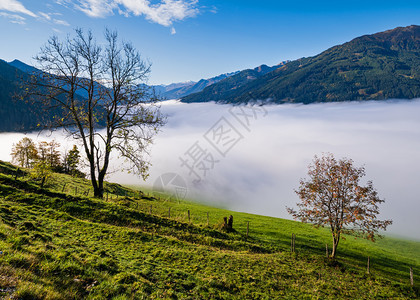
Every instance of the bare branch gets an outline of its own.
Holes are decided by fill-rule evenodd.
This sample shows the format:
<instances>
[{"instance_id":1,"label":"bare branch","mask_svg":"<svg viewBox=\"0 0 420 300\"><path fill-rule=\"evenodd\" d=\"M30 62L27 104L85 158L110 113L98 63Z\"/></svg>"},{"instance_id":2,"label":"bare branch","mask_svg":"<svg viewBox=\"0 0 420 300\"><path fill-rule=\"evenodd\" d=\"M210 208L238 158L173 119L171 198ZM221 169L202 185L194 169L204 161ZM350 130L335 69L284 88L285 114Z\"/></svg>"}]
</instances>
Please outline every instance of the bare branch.
<instances>
[{"instance_id":1,"label":"bare branch","mask_svg":"<svg viewBox=\"0 0 420 300\"><path fill-rule=\"evenodd\" d=\"M58 111L46 125L48 129L63 128L72 136L82 141L85 154L90 166L90 175L96 197L103 197L103 182L108 170L111 151L116 151L130 163L130 170L146 179L150 163L145 158L154 136L166 121L160 113L156 98L144 83L150 73L150 64L145 62L131 43L118 41L118 33L105 29L106 44L102 47L98 46L91 31L85 32L78 27L73 38L69 36L62 42L55 36L51 37L35 58L42 72L28 81L27 97L31 97L49 109L54 108Z\"/></svg>"}]
</instances>

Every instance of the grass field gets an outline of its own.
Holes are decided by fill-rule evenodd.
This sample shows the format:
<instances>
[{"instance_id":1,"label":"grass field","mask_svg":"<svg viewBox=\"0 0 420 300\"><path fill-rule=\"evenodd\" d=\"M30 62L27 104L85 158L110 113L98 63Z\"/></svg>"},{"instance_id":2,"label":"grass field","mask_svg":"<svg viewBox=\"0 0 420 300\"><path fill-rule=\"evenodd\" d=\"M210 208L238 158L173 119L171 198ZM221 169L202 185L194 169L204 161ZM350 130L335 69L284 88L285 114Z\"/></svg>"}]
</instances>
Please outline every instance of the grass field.
<instances>
[{"instance_id":1,"label":"grass field","mask_svg":"<svg viewBox=\"0 0 420 300\"><path fill-rule=\"evenodd\" d=\"M43 190L28 176L15 177L16 167L0 161L0 299L147 299L151 298L182 299L274 299L278 298L301 299L386 299L390 298L413 299L419 297L420 279L420 242L387 237L374 243L349 236L339 244L337 260L332 261L326 258L325 245L331 243L328 230L314 229L310 225L287 220L229 211L186 201L177 201L158 197L116 184L107 184L107 197L103 200L93 199L88 181L56 173ZM233 214L233 233L221 229L223 218ZM296 236L296 253L290 253L290 241L293 232ZM414 269L414 287L410 286L409 267ZM370 257L370 274L366 272L367 257ZM249 223L249 236L245 235Z\"/></svg>"}]
</instances>

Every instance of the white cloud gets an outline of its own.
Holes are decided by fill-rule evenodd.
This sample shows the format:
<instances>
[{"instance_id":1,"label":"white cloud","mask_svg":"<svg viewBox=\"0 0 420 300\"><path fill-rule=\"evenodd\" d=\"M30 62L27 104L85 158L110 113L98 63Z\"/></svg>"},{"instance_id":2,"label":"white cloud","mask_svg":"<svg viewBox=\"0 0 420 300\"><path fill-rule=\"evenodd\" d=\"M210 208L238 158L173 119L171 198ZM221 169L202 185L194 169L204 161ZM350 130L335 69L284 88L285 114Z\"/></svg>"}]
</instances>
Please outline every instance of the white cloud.
<instances>
[{"instance_id":1,"label":"white cloud","mask_svg":"<svg viewBox=\"0 0 420 300\"><path fill-rule=\"evenodd\" d=\"M51 16L49 14L41 12L38 12L38 15L42 18L43 18L47 20L51 20Z\"/></svg>"},{"instance_id":2,"label":"white cloud","mask_svg":"<svg viewBox=\"0 0 420 300\"><path fill-rule=\"evenodd\" d=\"M210 12L215 14L218 13L218 8L216 6L212 6L210 10Z\"/></svg>"},{"instance_id":3,"label":"white cloud","mask_svg":"<svg viewBox=\"0 0 420 300\"><path fill-rule=\"evenodd\" d=\"M174 22L183 20L187 18L196 16L199 11L197 7L198 0L163 0L159 3L153 4L148 0L76 0L72 2L76 8L91 17L102 18L113 14L115 9L120 14L126 16L134 15L135 16L143 16L150 21L167 27L171 26ZM72 0L57 0L57 3L63 5L70 3Z\"/></svg>"},{"instance_id":4,"label":"white cloud","mask_svg":"<svg viewBox=\"0 0 420 300\"><path fill-rule=\"evenodd\" d=\"M176 34L176 31L174 27L172 27L171 30L171 34L174 35Z\"/></svg>"},{"instance_id":5,"label":"white cloud","mask_svg":"<svg viewBox=\"0 0 420 300\"><path fill-rule=\"evenodd\" d=\"M164 26L171 26L174 21L182 20L186 18L195 16L198 12L198 10L196 7L197 1L170 0L165 0L161 3L152 5L149 1L145 0L116 0L116 2L122 5L130 12L137 16L141 15L145 15L146 19Z\"/></svg>"},{"instance_id":6,"label":"white cloud","mask_svg":"<svg viewBox=\"0 0 420 300\"><path fill-rule=\"evenodd\" d=\"M113 1L89 0L79 0L79 4L75 4L76 8L80 10L90 17L97 17L95 18L105 17L111 14L113 14L113 10L118 7L116 5Z\"/></svg>"},{"instance_id":7,"label":"white cloud","mask_svg":"<svg viewBox=\"0 0 420 300\"><path fill-rule=\"evenodd\" d=\"M66 21L65 20L53 19L53 21L56 25L69 26L71 25Z\"/></svg>"},{"instance_id":8,"label":"white cloud","mask_svg":"<svg viewBox=\"0 0 420 300\"><path fill-rule=\"evenodd\" d=\"M9 19L11 23L19 24L22 25L26 24L25 21L26 19L23 17L19 15L6 13L2 12L0 12L0 16L4 17Z\"/></svg>"},{"instance_id":9,"label":"white cloud","mask_svg":"<svg viewBox=\"0 0 420 300\"><path fill-rule=\"evenodd\" d=\"M17 13L22 13L28 15L32 17L36 17L36 15L32 12L29 10L25 8L23 4L16 0L0 0L0 10L4 10Z\"/></svg>"},{"instance_id":10,"label":"white cloud","mask_svg":"<svg viewBox=\"0 0 420 300\"><path fill-rule=\"evenodd\" d=\"M67 21L53 18L53 16L61 16L61 14L55 13L50 13L38 12L38 19L46 22L52 24L64 26L70 26L70 25Z\"/></svg>"}]
</instances>

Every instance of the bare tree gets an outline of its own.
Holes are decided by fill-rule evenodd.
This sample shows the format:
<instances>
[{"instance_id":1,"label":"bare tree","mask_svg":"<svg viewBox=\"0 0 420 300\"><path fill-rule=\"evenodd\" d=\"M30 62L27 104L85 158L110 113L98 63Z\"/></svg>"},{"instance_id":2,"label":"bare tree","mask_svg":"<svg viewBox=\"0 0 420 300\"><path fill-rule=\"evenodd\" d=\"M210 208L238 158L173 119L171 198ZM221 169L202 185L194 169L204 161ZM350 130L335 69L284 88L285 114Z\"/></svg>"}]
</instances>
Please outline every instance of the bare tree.
<instances>
[{"instance_id":1,"label":"bare tree","mask_svg":"<svg viewBox=\"0 0 420 300\"><path fill-rule=\"evenodd\" d=\"M385 202L380 199L371 181L367 182L366 186L361 186L359 182L362 177L366 175L364 167L355 167L352 160L345 158L336 161L333 155L329 153L321 157L315 157L308 170L309 180L301 179L299 189L295 191L300 198L301 202L297 204L299 211L289 208L288 211L295 219L310 223L317 227L322 226L329 226L332 234L333 242L332 259L336 254L336 249L343 234L353 234L361 236L370 240L375 241L375 237L380 229L386 230L387 226L392 224L392 220L387 220L381 221L376 218L379 213L378 204Z\"/></svg>"},{"instance_id":2,"label":"bare tree","mask_svg":"<svg viewBox=\"0 0 420 300\"><path fill-rule=\"evenodd\" d=\"M55 36L51 37L35 58L42 72L32 77L26 93L51 111L56 112L48 125L49 129L63 128L74 138L81 140L89 166L91 180L95 197L103 198L104 188L103 183L108 170L112 151L117 153L129 161L129 170L146 178L150 164L145 158L148 153L147 149L157 131L164 123L164 119L160 113L156 97L143 85L150 72L150 64L144 62L137 50L128 42L119 43L117 33L106 30L104 35L106 43L102 47L98 45L90 31L86 33L81 29L75 29L75 36L61 41Z\"/></svg>"}]
</instances>

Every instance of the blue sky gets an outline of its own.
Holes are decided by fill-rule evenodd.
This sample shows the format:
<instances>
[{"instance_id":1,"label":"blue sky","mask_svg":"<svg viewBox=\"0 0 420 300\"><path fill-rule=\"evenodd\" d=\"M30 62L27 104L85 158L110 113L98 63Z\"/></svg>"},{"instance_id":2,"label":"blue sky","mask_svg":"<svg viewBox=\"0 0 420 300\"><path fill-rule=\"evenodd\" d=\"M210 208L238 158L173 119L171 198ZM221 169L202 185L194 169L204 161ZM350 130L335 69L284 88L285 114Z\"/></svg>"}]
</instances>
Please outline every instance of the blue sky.
<instances>
[{"instance_id":1,"label":"blue sky","mask_svg":"<svg viewBox=\"0 0 420 300\"><path fill-rule=\"evenodd\" d=\"M33 64L32 57L37 54L41 46L54 34L64 37L78 27L90 29L97 35L99 40L106 26L119 32L121 38L131 41L144 57L152 63L152 71L149 83L155 84L177 82L211 77L223 73L254 67L263 64L273 65L285 60L291 60L306 56L315 55L332 46L343 43L363 34L369 34L401 26L420 24L420 1L371 1L367 0L339 1L285 1L263 0L258 1L238 0L229 1L215 0L61 0L32 1L28 0L0 0L0 58L9 61L16 58L27 63Z\"/></svg>"}]
</instances>

